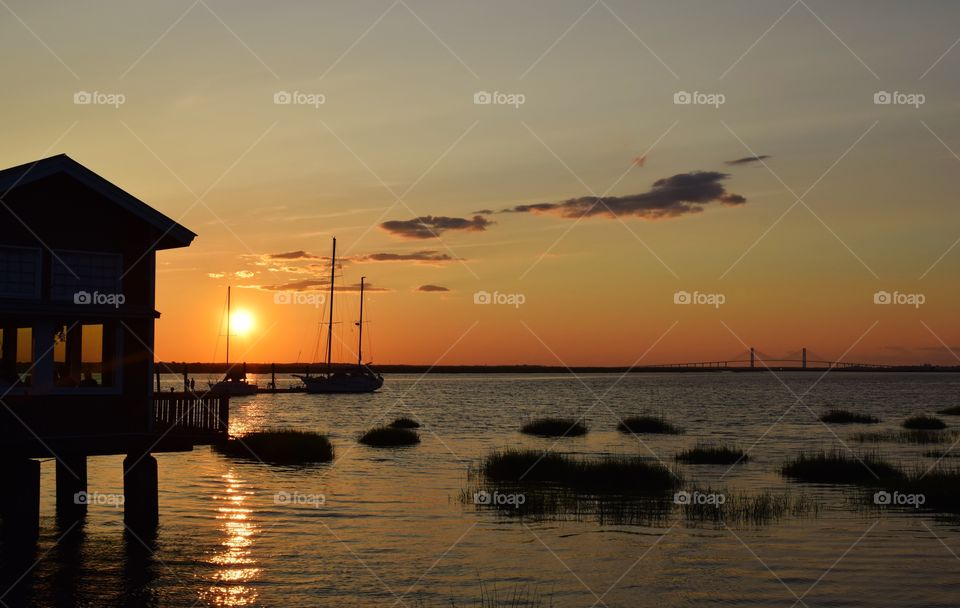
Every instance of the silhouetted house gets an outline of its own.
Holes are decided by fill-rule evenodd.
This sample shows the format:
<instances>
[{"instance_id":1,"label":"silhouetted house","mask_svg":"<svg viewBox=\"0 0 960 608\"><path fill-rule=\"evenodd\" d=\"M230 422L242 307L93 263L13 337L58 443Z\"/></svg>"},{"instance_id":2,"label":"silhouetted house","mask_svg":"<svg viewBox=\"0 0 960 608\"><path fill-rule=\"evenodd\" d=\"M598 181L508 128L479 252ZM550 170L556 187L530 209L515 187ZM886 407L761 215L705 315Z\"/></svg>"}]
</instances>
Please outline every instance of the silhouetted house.
<instances>
[{"instance_id":1,"label":"silhouetted house","mask_svg":"<svg viewBox=\"0 0 960 608\"><path fill-rule=\"evenodd\" d=\"M197 433L225 431L220 423L227 412L216 412L212 423L207 410L189 410L190 406L226 403L218 399L202 401L183 395L153 395L155 299L156 251L188 246L197 235L63 154L0 171L0 403L0 468L17 470L26 460L25 476L32 484L35 457L57 457L58 491L68 469L79 481L67 485L85 490L85 456L96 454L127 454L149 464L151 451L190 449L198 438L189 436L192 424ZM58 506L67 506L67 496L58 497Z\"/></svg>"}]
</instances>

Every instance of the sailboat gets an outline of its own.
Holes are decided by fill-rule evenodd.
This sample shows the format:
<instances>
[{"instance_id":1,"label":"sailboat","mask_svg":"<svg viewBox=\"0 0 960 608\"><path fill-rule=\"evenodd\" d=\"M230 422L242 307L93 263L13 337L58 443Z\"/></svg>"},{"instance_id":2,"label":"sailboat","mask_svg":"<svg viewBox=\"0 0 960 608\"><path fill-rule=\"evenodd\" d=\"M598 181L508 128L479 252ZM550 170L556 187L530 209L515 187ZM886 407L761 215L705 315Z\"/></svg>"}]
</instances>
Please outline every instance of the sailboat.
<instances>
[{"instance_id":1,"label":"sailboat","mask_svg":"<svg viewBox=\"0 0 960 608\"><path fill-rule=\"evenodd\" d=\"M253 395L259 391L256 384L249 383L246 377L246 365L239 369L232 368L229 363L230 336L231 294L230 288L228 285L227 296L227 321L226 344L226 356L227 370L223 379L217 382L209 382L209 393L218 395L241 396Z\"/></svg>"},{"instance_id":2,"label":"sailboat","mask_svg":"<svg viewBox=\"0 0 960 608\"><path fill-rule=\"evenodd\" d=\"M326 372L318 375L294 375L305 384L307 393L316 394L365 393L373 392L382 387L384 381L381 375L372 370L369 364L362 364L363 304L365 277L361 277L360 290L360 319L357 325L359 329L356 367L347 371L332 371L332 339L334 304L334 289L336 265L336 238L333 238L329 300L329 314L327 332L326 359Z\"/></svg>"}]
</instances>

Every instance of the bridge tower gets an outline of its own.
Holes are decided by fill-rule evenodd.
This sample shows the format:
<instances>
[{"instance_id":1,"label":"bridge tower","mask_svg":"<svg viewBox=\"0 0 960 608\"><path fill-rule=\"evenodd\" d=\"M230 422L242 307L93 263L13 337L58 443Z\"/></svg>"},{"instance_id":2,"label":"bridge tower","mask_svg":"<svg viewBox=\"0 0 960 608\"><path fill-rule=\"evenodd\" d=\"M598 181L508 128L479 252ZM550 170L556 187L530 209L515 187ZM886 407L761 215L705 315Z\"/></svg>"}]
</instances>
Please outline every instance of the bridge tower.
<instances>
[{"instance_id":1,"label":"bridge tower","mask_svg":"<svg viewBox=\"0 0 960 608\"><path fill-rule=\"evenodd\" d=\"M750 367L751 369L755 368L755 351L754 347L750 347Z\"/></svg>"},{"instance_id":2,"label":"bridge tower","mask_svg":"<svg viewBox=\"0 0 960 608\"><path fill-rule=\"evenodd\" d=\"M806 369L807 367L807 350L805 346L803 349L802 347L802 369Z\"/></svg>"}]
</instances>

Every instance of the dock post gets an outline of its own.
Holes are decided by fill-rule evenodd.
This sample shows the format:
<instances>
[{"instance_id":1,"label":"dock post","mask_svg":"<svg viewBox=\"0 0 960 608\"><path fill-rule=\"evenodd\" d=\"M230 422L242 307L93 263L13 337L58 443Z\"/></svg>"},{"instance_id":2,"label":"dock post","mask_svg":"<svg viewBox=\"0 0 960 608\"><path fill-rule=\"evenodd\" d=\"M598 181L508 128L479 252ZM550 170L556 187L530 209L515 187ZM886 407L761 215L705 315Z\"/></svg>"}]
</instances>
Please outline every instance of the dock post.
<instances>
[{"instance_id":1,"label":"dock post","mask_svg":"<svg viewBox=\"0 0 960 608\"><path fill-rule=\"evenodd\" d=\"M3 533L5 537L23 541L35 541L39 536L40 490L40 462L34 459L14 457L0 462L0 477L6 491L3 499L0 503L0 515L3 521Z\"/></svg>"},{"instance_id":2,"label":"dock post","mask_svg":"<svg viewBox=\"0 0 960 608\"><path fill-rule=\"evenodd\" d=\"M750 367L751 369L755 368L755 352L754 347L750 347Z\"/></svg>"},{"instance_id":3,"label":"dock post","mask_svg":"<svg viewBox=\"0 0 960 608\"><path fill-rule=\"evenodd\" d=\"M55 482L56 488L56 512L58 516L80 517L87 512L87 502L85 494L87 490L87 460L84 454L56 458Z\"/></svg>"},{"instance_id":4,"label":"dock post","mask_svg":"<svg viewBox=\"0 0 960 608\"><path fill-rule=\"evenodd\" d=\"M127 455L123 462L124 476L124 523L135 531L143 531L148 532L154 530L159 521L158 480L157 467L157 461L150 453L140 455L134 454Z\"/></svg>"},{"instance_id":5,"label":"dock post","mask_svg":"<svg viewBox=\"0 0 960 608\"><path fill-rule=\"evenodd\" d=\"M807 350L804 346L804 348L802 348L802 368L805 369L807 368Z\"/></svg>"}]
</instances>

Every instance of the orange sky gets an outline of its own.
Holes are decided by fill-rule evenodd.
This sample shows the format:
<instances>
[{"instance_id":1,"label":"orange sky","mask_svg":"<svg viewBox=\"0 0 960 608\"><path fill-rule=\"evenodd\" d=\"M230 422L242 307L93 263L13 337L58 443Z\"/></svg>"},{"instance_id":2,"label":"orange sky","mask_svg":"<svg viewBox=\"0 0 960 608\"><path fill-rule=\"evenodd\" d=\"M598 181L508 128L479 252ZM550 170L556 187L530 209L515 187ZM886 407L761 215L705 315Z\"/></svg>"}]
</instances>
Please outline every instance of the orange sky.
<instances>
[{"instance_id":1,"label":"orange sky","mask_svg":"<svg viewBox=\"0 0 960 608\"><path fill-rule=\"evenodd\" d=\"M19 92L0 101L8 127L0 147L0 164L8 166L63 152L200 234L192 247L159 254L157 358L168 360L222 360L225 287L233 285L235 308L249 313L254 326L233 338L233 360L302 361L313 359L321 308L274 299L291 287L322 295L331 235L339 237L342 285L369 280L367 354L377 363L621 365L730 358L753 346L770 355L792 354L804 346L822 357L882 362L958 362L960 331L955 324L960 209L955 205L960 127L956 114L960 50L949 52L960 7L946 1L894 7L866 23L852 5L818 7L816 16L801 6L777 22L785 7L737 0L742 11L711 3L614 3L588 11L582 2L562 1L523 3L391 3L196 5L102 3L111 20L81 6L51 8L11 1L17 17L0 23L7 89ZM357 295L338 295L339 359L353 359ZM473 303L477 292L495 293L521 305ZM923 304L874 304L878 291L904 302L921 293ZM121 103L74 103L77 93L95 93ZM883 91L902 93L894 104L874 103ZM431 231L402 230L424 216ZM683 304L683 292L708 304ZM921 92L922 105L899 103Z\"/></svg>"}]
</instances>

